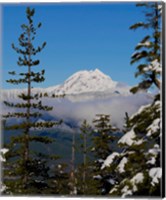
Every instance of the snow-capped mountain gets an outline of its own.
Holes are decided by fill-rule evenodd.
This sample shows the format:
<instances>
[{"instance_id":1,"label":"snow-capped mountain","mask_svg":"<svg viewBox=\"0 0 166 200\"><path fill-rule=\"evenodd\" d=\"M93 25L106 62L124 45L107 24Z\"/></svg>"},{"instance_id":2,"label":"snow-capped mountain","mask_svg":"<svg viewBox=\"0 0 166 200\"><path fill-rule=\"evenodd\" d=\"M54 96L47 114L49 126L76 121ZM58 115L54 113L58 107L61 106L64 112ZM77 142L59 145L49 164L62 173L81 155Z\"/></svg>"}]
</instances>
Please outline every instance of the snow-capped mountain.
<instances>
[{"instance_id":1,"label":"snow-capped mountain","mask_svg":"<svg viewBox=\"0 0 166 200\"><path fill-rule=\"evenodd\" d=\"M100 70L97 69L88 71L86 70L77 72L67 79L63 84L46 88L34 88L33 87L32 92L37 93L46 93L49 95L55 94L56 95L64 94L67 95L77 95L91 93L98 93L105 92L125 95L129 94L129 86L120 83L112 80L111 77L108 76L103 73ZM19 89L16 89L12 90L5 90L3 91L3 95L4 99L9 99L16 98L19 93L25 91L24 89L20 90Z\"/></svg>"},{"instance_id":2,"label":"snow-capped mountain","mask_svg":"<svg viewBox=\"0 0 166 200\"><path fill-rule=\"evenodd\" d=\"M98 69L93 70L88 71L86 70L77 72L67 79L63 84L58 86L54 88L55 87L47 88L52 92L50 93L61 94L77 94L90 93L101 92L106 91L117 92L125 94L129 93L129 87L128 87L124 85L123 86L119 83L115 81L112 80L111 77L110 77L106 75Z\"/></svg>"},{"instance_id":3,"label":"snow-capped mountain","mask_svg":"<svg viewBox=\"0 0 166 200\"><path fill-rule=\"evenodd\" d=\"M74 127L81 123L83 119L87 119L89 123L91 123L96 114L102 113L111 115L111 119L113 124L118 124L119 127L123 127L123 123L125 114L126 111L131 116L141 105L145 105L152 101L151 95L146 93L142 93L133 95L130 91L129 93L130 87L117 81L113 81L110 77L106 75L96 68L95 70L85 71L86 70L77 72L67 79L63 84L50 87L46 88L33 88L32 91L34 94L39 93L47 93L49 96L42 98L43 105L51 106L55 109L49 112L43 112L42 118L36 120L44 120L48 121L56 119L63 119L67 126L72 123L72 127ZM15 89L13 90L3 90L1 99L6 101L15 103L21 101L21 99L18 99L18 94L26 92L26 89ZM2 103L2 109L4 114L13 111L17 111L17 108L11 108ZM65 94L64 98L51 98L53 94L58 95ZM12 123L19 122L17 118L15 119L8 120L8 123Z\"/></svg>"},{"instance_id":4,"label":"snow-capped mountain","mask_svg":"<svg viewBox=\"0 0 166 200\"><path fill-rule=\"evenodd\" d=\"M104 91L108 89L112 89L116 87L117 83L118 82L113 81L110 77L101 72L100 70L96 69L94 70L86 71L81 71L77 72L70 77L61 85L57 88L56 87L55 92L59 91L66 94L76 94L92 92Z\"/></svg>"}]
</instances>

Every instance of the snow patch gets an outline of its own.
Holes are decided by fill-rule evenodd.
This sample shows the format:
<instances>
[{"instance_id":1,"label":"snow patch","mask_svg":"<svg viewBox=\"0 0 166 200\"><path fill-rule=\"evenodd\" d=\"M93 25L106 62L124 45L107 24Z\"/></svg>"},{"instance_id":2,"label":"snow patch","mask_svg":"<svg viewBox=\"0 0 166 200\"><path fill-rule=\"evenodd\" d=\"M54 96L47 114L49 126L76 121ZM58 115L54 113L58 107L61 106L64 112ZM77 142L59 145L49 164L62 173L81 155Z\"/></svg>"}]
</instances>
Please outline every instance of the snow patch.
<instances>
[{"instance_id":1,"label":"snow patch","mask_svg":"<svg viewBox=\"0 0 166 200\"><path fill-rule=\"evenodd\" d=\"M126 163L128 162L126 161L128 161L126 157L124 157L121 161L117 167L118 171L121 173L125 172L124 168Z\"/></svg>"},{"instance_id":2,"label":"snow patch","mask_svg":"<svg viewBox=\"0 0 166 200\"><path fill-rule=\"evenodd\" d=\"M132 190L129 190L129 186L126 186L121 190L122 194L122 198L126 198L124 197L128 196L132 195Z\"/></svg>"},{"instance_id":3,"label":"snow patch","mask_svg":"<svg viewBox=\"0 0 166 200\"><path fill-rule=\"evenodd\" d=\"M108 156L104 162L101 167L101 169L104 169L105 167L109 167L112 163L114 159L118 156L119 156L119 153L115 152L112 153L112 154Z\"/></svg>"},{"instance_id":4,"label":"snow patch","mask_svg":"<svg viewBox=\"0 0 166 200\"><path fill-rule=\"evenodd\" d=\"M151 185L154 186L156 186L154 185L159 183L159 181L160 177L161 179L162 174L162 170L159 166L158 168L151 168L149 172L149 176L152 178Z\"/></svg>"},{"instance_id":5,"label":"snow patch","mask_svg":"<svg viewBox=\"0 0 166 200\"><path fill-rule=\"evenodd\" d=\"M161 151L158 144L155 144L153 148L151 149L149 149L148 154L149 156L149 153L151 157L147 162L147 164L152 164L153 166L156 162L156 158L157 156Z\"/></svg>"},{"instance_id":6,"label":"snow patch","mask_svg":"<svg viewBox=\"0 0 166 200\"><path fill-rule=\"evenodd\" d=\"M158 9L160 13L161 15L162 13L162 4L160 4L158 5Z\"/></svg>"},{"instance_id":7,"label":"snow patch","mask_svg":"<svg viewBox=\"0 0 166 200\"><path fill-rule=\"evenodd\" d=\"M118 142L118 144L126 144L130 146L136 141L132 140L136 137L136 135L133 129L132 129L123 136L122 137Z\"/></svg>"},{"instance_id":8,"label":"snow patch","mask_svg":"<svg viewBox=\"0 0 166 200\"><path fill-rule=\"evenodd\" d=\"M160 151L159 145L157 144L155 144L153 149L149 149L149 151L148 151L150 154L157 155Z\"/></svg>"},{"instance_id":9,"label":"snow patch","mask_svg":"<svg viewBox=\"0 0 166 200\"><path fill-rule=\"evenodd\" d=\"M5 162L6 160L4 157L4 156L9 150L5 148L1 149L0 150L0 162Z\"/></svg>"},{"instance_id":10,"label":"snow patch","mask_svg":"<svg viewBox=\"0 0 166 200\"><path fill-rule=\"evenodd\" d=\"M151 159L147 161L147 164L152 164L153 166L156 162L156 161L155 157L152 157Z\"/></svg>"},{"instance_id":11,"label":"snow patch","mask_svg":"<svg viewBox=\"0 0 166 200\"><path fill-rule=\"evenodd\" d=\"M147 135L149 137L155 133L160 129L160 118L156 118L158 119L155 119L152 123L147 129L148 132Z\"/></svg>"},{"instance_id":12,"label":"snow patch","mask_svg":"<svg viewBox=\"0 0 166 200\"><path fill-rule=\"evenodd\" d=\"M156 112L160 112L161 110L161 100L160 102L159 100L155 102L154 105L155 106L159 107L158 108L156 111Z\"/></svg>"},{"instance_id":13,"label":"snow patch","mask_svg":"<svg viewBox=\"0 0 166 200\"><path fill-rule=\"evenodd\" d=\"M6 162L6 158L5 160L4 156L9 150L5 148L1 149L0 150L0 162ZM0 194L6 190L7 188L0 180Z\"/></svg>"},{"instance_id":14,"label":"snow patch","mask_svg":"<svg viewBox=\"0 0 166 200\"><path fill-rule=\"evenodd\" d=\"M117 191L116 185L114 188L110 190L109 194L113 194L112 193Z\"/></svg>"},{"instance_id":15,"label":"snow patch","mask_svg":"<svg viewBox=\"0 0 166 200\"><path fill-rule=\"evenodd\" d=\"M145 72L150 71L155 71L157 73L161 73L162 71L161 65L156 58L155 60L150 63L150 65L149 65L143 69Z\"/></svg>"},{"instance_id":16,"label":"snow patch","mask_svg":"<svg viewBox=\"0 0 166 200\"><path fill-rule=\"evenodd\" d=\"M140 114L145 110L151 106L151 104L146 104L148 105L141 106L138 111L131 116L130 119L132 119L136 116Z\"/></svg>"},{"instance_id":17,"label":"snow patch","mask_svg":"<svg viewBox=\"0 0 166 200\"><path fill-rule=\"evenodd\" d=\"M151 42L149 41L145 41L147 42L140 43L139 42L137 46L149 47L151 44Z\"/></svg>"},{"instance_id":18,"label":"snow patch","mask_svg":"<svg viewBox=\"0 0 166 200\"><path fill-rule=\"evenodd\" d=\"M1 149L0 148L0 152L3 154L6 154L9 150L5 148Z\"/></svg>"},{"instance_id":19,"label":"snow patch","mask_svg":"<svg viewBox=\"0 0 166 200\"><path fill-rule=\"evenodd\" d=\"M131 182L133 186L133 190L134 192L137 191L137 184L142 183L144 179L144 177L143 173L139 172L141 173L138 173L132 178L130 182Z\"/></svg>"},{"instance_id":20,"label":"snow patch","mask_svg":"<svg viewBox=\"0 0 166 200\"><path fill-rule=\"evenodd\" d=\"M92 177L95 179L102 179L101 175L96 175Z\"/></svg>"},{"instance_id":21,"label":"snow patch","mask_svg":"<svg viewBox=\"0 0 166 200\"><path fill-rule=\"evenodd\" d=\"M7 188L5 185L0 182L0 194L6 190Z\"/></svg>"}]
</instances>

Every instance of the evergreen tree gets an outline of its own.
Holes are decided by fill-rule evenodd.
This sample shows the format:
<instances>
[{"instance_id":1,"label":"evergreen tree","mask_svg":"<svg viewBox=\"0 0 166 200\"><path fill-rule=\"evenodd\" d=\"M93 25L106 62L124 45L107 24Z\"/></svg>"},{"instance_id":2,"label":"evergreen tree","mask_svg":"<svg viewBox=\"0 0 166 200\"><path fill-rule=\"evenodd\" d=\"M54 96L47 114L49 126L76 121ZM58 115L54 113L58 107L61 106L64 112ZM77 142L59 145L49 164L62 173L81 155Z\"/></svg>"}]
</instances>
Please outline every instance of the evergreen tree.
<instances>
[{"instance_id":1,"label":"evergreen tree","mask_svg":"<svg viewBox=\"0 0 166 200\"><path fill-rule=\"evenodd\" d=\"M138 71L135 76L142 75L143 79L138 85L132 89L133 93L143 89L147 89L154 85L158 88L158 94L154 98L153 102L147 105L143 106L131 117L127 117L126 124L126 132L118 142L119 145L124 149L122 153L118 155L118 161L116 164L116 173L119 173L121 177L114 187L111 189L110 194L112 195L125 197L128 196L161 196L160 182L161 176L160 156L161 150L160 146L161 134L161 117L160 113L161 109L160 94L160 74L161 70L160 59L160 24L161 8L161 4L157 2L149 3L140 3L136 6L145 6L147 10L145 13L147 22L143 23L138 23L132 26L131 29L135 29L139 27L148 28L153 31L149 31L150 34L143 39L136 47L137 52L132 55L131 62L134 63L137 61L143 62L138 67Z\"/></svg>"},{"instance_id":2,"label":"evergreen tree","mask_svg":"<svg viewBox=\"0 0 166 200\"><path fill-rule=\"evenodd\" d=\"M1 170L2 170L2 162L6 162L5 154L9 151L9 150L5 148L1 148L3 149L0 149L0 160ZM6 185L5 185L1 182L2 178L2 171L1 171L0 178L0 196L2 192L3 194L5 192L7 188L6 189Z\"/></svg>"},{"instance_id":3,"label":"evergreen tree","mask_svg":"<svg viewBox=\"0 0 166 200\"><path fill-rule=\"evenodd\" d=\"M110 152L112 152L111 148L110 147L110 142L114 141L115 137L111 134L116 130L114 129L113 129L110 123L110 117L109 115L101 114L97 114L95 119L93 121L95 129L96 134L95 135L93 141L94 139L94 143L95 149L94 149L96 156L97 156L101 159L105 159Z\"/></svg>"},{"instance_id":4,"label":"evergreen tree","mask_svg":"<svg viewBox=\"0 0 166 200\"><path fill-rule=\"evenodd\" d=\"M66 163L57 163L59 164L55 164L53 168L51 169L50 176L48 180L49 187L45 192L44 194L47 195L69 195L70 193L70 189L69 184L68 184L70 180L69 173L67 171L67 167Z\"/></svg>"},{"instance_id":5,"label":"evergreen tree","mask_svg":"<svg viewBox=\"0 0 166 200\"><path fill-rule=\"evenodd\" d=\"M71 158L70 169L71 167L70 174L70 178L69 182L70 192L71 195L76 195L77 193L76 183L75 168L75 162L76 148L76 144L75 131L73 131L72 135L72 139L71 154Z\"/></svg>"},{"instance_id":6,"label":"evergreen tree","mask_svg":"<svg viewBox=\"0 0 166 200\"><path fill-rule=\"evenodd\" d=\"M140 90L145 90L149 89L152 85L155 85L159 90L160 86L160 81L159 79L161 70L160 61L160 54L161 42L160 38L161 34L161 3L157 2L149 2L145 3L139 3L135 5L139 7L144 7L146 8L145 13L145 22L140 22L136 23L130 27L131 30L135 30L141 28L146 30L152 30L147 32L150 33L144 37L135 47L135 51L131 58L131 64L138 63L140 64L137 67L137 71L135 74L136 77L141 76L143 77L142 81L138 84L138 86L133 87L131 91L134 93Z\"/></svg>"},{"instance_id":7,"label":"evergreen tree","mask_svg":"<svg viewBox=\"0 0 166 200\"><path fill-rule=\"evenodd\" d=\"M116 174L119 174L120 178L117 183L110 192L111 195L119 196L119 195L124 197L133 195L138 196L160 196L160 180L161 176L160 157L161 150L160 145L160 136L161 132L160 125L160 100L154 100L153 104L149 104L140 108L137 113L130 118L131 127L130 131L126 132L118 142L123 149L122 153L118 154L118 161L116 164L115 170Z\"/></svg>"},{"instance_id":8,"label":"evergreen tree","mask_svg":"<svg viewBox=\"0 0 166 200\"><path fill-rule=\"evenodd\" d=\"M27 91L18 95L20 101L17 103L15 103L4 101L5 105L11 108L11 112L2 117L7 118L16 118L21 119L20 123L12 125L6 127L7 130L13 130L15 135L19 130L19 134L16 136L12 136L10 144L8 144L9 151L6 155L7 162L5 163L4 176L3 180L8 190L14 194L32 194L43 193L49 187L47 181L49 174L49 167L47 163L48 159L54 159L54 156L46 155L41 152L34 152L32 148L32 144L36 144L40 143L47 144L51 143L53 140L48 137L42 137L37 135L33 130L37 129L50 128L58 123L55 122L37 122L36 119L42 116L42 111L49 111L53 108L43 104L40 98L42 95L33 93L32 84L35 83L42 83L45 79L44 77L45 71L43 68L40 72L36 72L32 69L38 66L40 63L40 61L34 57L40 52L41 52L46 45L46 42L36 48L34 45L37 30L42 26L40 22L36 27L34 24L33 19L35 12L35 10L28 7L26 11L27 24L21 24L22 32L18 39L19 47L17 47L12 43L12 47L19 55L17 64L20 66L23 72L17 74L15 71L9 72L9 74L17 77L14 79L7 80L7 82L15 85L24 84L27 86ZM13 108L16 108L16 112Z\"/></svg>"},{"instance_id":9,"label":"evergreen tree","mask_svg":"<svg viewBox=\"0 0 166 200\"><path fill-rule=\"evenodd\" d=\"M111 126L110 121L110 117L109 115L101 114L97 114L95 119L93 121L95 129L95 133L93 139L93 143L94 147L92 148L95 158L96 158L95 163L94 172L94 176L98 181L99 185L98 186L98 190L100 194L107 194L110 188L110 181L111 176L108 172L107 170L102 169L103 163L106 158L113 152L113 144L116 139L116 138L113 134L117 129Z\"/></svg>"},{"instance_id":10,"label":"evergreen tree","mask_svg":"<svg viewBox=\"0 0 166 200\"><path fill-rule=\"evenodd\" d=\"M93 175L93 159L91 153L91 145L90 145L92 133L92 129L90 125L88 124L86 120L84 120L80 128L80 133L81 141L82 141L79 147L79 149L81 153L83 161L77 168L76 173L76 177L77 183L76 181L77 193L79 195L96 195L97 193L96 184L96 180L94 180Z\"/></svg>"},{"instance_id":11,"label":"evergreen tree","mask_svg":"<svg viewBox=\"0 0 166 200\"><path fill-rule=\"evenodd\" d=\"M87 178L87 156L88 158L87 153L88 153L87 144L87 139L90 128L90 126L88 125L86 120L84 120L82 125L80 129L81 130L81 134L80 134L82 141L83 139L83 145L82 143L81 148L83 152L83 161L82 176L82 193L85 194L86 194L87 188L87 182L86 184Z\"/></svg>"}]
</instances>

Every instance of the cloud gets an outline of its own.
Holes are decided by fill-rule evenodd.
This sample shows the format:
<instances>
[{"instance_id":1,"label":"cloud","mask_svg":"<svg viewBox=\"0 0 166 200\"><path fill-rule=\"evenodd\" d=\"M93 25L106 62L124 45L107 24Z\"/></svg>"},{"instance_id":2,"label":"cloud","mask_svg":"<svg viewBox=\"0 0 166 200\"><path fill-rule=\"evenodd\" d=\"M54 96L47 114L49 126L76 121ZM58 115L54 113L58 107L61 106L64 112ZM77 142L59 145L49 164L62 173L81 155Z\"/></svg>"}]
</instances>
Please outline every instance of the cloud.
<instances>
[{"instance_id":1,"label":"cloud","mask_svg":"<svg viewBox=\"0 0 166 200\"><path fill-rule=\"evenodd\" d=\"M115 94L111 96L108 93L100 95L95 93L94 95L90 94L67 96L64 98L42 98L43 105L53 106L53 110L44 114L44 119L51 119L49 118L61 119L69 125L72 124L76 125L80 125L85 118L91 125L94 118L96 114L109 114L111 119L111 124L116 126L121 129L123 128L125 112L128 112L129 116L135 113L141 107L139 106L145 105L152 102L153 97L149 94L145 93L131 94L126 96ZM9 111L9 107L3 106L3 113L11 112L11 108ZM15 99L16 103L19 99ZM13 109L12 111L17 110Z\"/></svg>"},{"instance_id":2,"label":"cloud","mask_svg":"<svg viewBox=\"0 0 166 200\"><path fill-rule=\"evenodd\" d=\"M106 99L102 98L96 98L89 100L75 101L75 102L70 100L69 98L59 99L44 100L44 102L42 103L48 104L54 107L53 111L50 112L50 115L57 118L60 118L67 122L71 121L75 121L79 124L85 119L91 124L93 119L94 119L96 114L109 114L111 117L111 124L114 125L118 126L118 128L122 129L124 122L125 112L128 112L129 116L131 115L138 110L141 105L145 105L151 102L152 98L148 95L144 93L140 93L142 94L138 94L126 96L117 95L110 98L107 97Z\"/></svg>"}]
</instances>

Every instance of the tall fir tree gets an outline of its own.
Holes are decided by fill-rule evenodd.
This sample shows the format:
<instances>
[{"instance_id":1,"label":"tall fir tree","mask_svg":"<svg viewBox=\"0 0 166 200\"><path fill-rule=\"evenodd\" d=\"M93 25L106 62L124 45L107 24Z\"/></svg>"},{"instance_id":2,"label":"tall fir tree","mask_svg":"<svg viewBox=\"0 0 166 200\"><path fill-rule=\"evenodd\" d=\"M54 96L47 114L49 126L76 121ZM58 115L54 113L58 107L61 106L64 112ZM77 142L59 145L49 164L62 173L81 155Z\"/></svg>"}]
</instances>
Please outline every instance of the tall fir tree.
<instances>
[{"instance_id":1,"label":"tall fir tree","mask_svg":"<svg viewBox=\"0 0 166 200\"><path fill-rule=\"evenodd\" d=\"M113 143L115 142L116 138L114 134L113 134L117 129L110 124L110 117L109 115L101 114L97 114L95 119L93 120L95 131L93 138L93 146L92 150L96 159L95 161L94 174L95 179L98 181L98 190L99 194L107 194L109 190L110 186L110 181L111 176L107 171L107 170L102 169L103 163L106 158L113 152Z\"/></svg>"},{"instance_id":2,"label":"tall fir tree","mask_svg":"<svg viewBox=\"0 0 166 200\"><path fill-rule=\"evenodd\" d=\"M82 192L85 196L87 189L87 162L88 157L87 153L88 153L87 141L88 133L90 132L90 128L91 129L86 120L84 120L82 125L80 129L81 131L81 135L80 133L81 138L83 141L81 145L81 147L83 155L82 173L82 182L81 180L82 184L81 182L82 188Z\"/></svg>"},{"instance_id":3,"label":"tall fir tree","mask_svg":"<svg viewBox=\"0 0 166 200\"><path fill-rule=\"evenodd\" d=\"M69 174L70 178L69 183L70 191L70 195L76 195L77 193L76 182L75 169L75 165L76 149L76 138L75 133L76 135L75 131L73 131L72 136L72 141L71 150L71 154L70 169L70 176Z\"/></svg>"},{"instance_id":4,"label":"tall fir tree","mask_svg":"<svg viewBox=\"0 0 166 200\"><path fill-rule=\"evenodd\" d=\"M36 48L34 45L37 30L41 27L41 22L35 27L33 19L35 13L35 9L32 9L28 7L26 11L27 24L21 25L22 32L18 39L19 48L12 44L12 48L19 54L17 65L20 66L23 72L17 73L14 71L9 72L9 74L17 77L14 79L7 80L7 82L15 85L24 84L27 86L26 92L23 92L18 95L20 102L16 103L4 101L4 104L12 110L2 117L7 118L16 118L21 119L21 122L13 125L9 125L5 128L8 130L13 130L13 134L17 134L11 138L11 142L7 146L9 150L6 155L6 160L4 168L4 175L3 180L8 190L13 194L34 194L43 193L49 187L47 181L49 174L49 167L47 163L48 159L53 159L57 156L46 155L41 152L35 152L32 148L32 144L36 144L40 143L47 144L51 143L53 141L48 137L42 137L37 135L33 130L37 129L50 128L57 124L57 122L51 122L47 121L43 122L37 122L36 118L37 119L42 116L42 111L49 111L53 108L42 104L42 100L40 98L40 94L33 92L32 83L42 83L45 79L44 77L45 71L43 68L41 71L37 72L33 70L40 64L39 60L35 58L38 53L41 52L46 45L46 42ZM13 110L16 109L17 111Z\"/></svg>"},{"instance_id":5,"label":"tall fir tree","mask_svg":"<svg viewBox=\"0 0 166 200\"><path fill-rule=\"evenodd\" d=\"M76 171L76 177L77 183L76 181L77 193L79 195L88 196L92 195L96 195L98 191L97 192L96 186L97 188L96 180L94 180L93 175L93 159L91 151L91 146L92 132L92 128L88 123L86 120L84 120L80 128L80 134L81 142L79 145L79 151L80 151L82 156L82 160L81 164L78 165Z\"/></svg>"},{"instance_id":6,"label":"tall fir tree","mask_svg":"<svg viewBox=\"0 0 166 200\"><path fill-rule=\"evenodd\" d=\"M48 179L48 183L49 187L44 192L45 195L69 195L70 193L71 188L69 186L70 177L68 172L67 167L68 167L66 163L59 163L58 161L58 163L54 165L52 169L50 170L50 174Z\"/></svg>"},{"instance_id":7,"label":"tall fir tree","mask_svg":"<svg viewBox=\"0 0 166 200\"><path fill-rule=\"evenodd\" d=\"M161 9L162 5L158 2L149 2L145 3L140 3L136 6L142 6L146 8L145 14L146 18L145 22L137 23L129 28L136 29L140 27L147 29L149 29L149 35L145 36L143 40L136 47L136 52L132 55L131 62L132 63L139 61L138 70L135 76L141 75L143 78L141 82L135 87L131 91L135 93L143 89L148 90L154 84L158 90L158 94L154 96L153 102L140 108L137 112L126 120L126 129L125 133L117 143L125 150L120 154L118 156L119 160L116 164L116 168L115 172L120 174L121 178L110 191L111 195L126 197L129 196L161 196L161 184L160 184L162 172L160 164L160 160L161 148L160 144L161 136L161 118L160 83L161 68L160 59L160 37Z\"/></svg>"}]
</instances>

